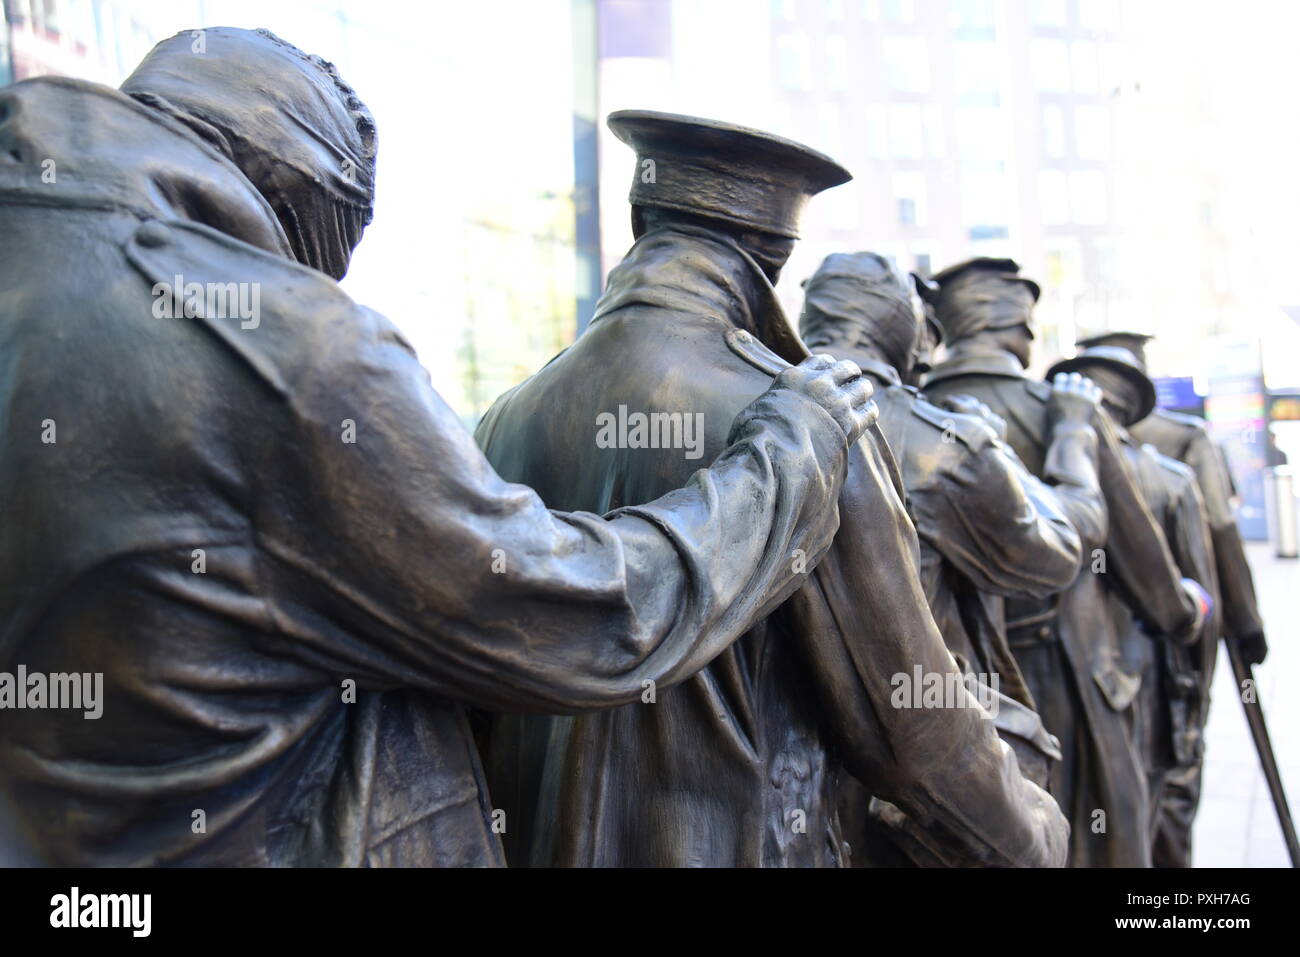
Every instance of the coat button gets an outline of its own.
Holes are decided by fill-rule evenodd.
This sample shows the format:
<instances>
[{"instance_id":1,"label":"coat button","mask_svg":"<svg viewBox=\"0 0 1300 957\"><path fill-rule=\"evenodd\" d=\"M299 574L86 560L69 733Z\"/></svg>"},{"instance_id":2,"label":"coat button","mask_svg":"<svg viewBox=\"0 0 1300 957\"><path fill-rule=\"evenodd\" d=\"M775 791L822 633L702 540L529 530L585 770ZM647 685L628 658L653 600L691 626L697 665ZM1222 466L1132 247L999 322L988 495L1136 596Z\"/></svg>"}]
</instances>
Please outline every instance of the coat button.
<instances>
[{"instance_id":1,"label":"coat button","mask_svg":"<svg viewBox=\"0 0 1300 957\"><path fill-rule=\"evenodd\" d=\"M1039 629L1038 634L1040 638L1046 639L1046 638L1050 637L1051 631L1050 626L1044 626Z\"/></svg>"},{"instance_id":2,"label":"coat button","mask_svg":"<svg viewBox=\"0 0 1300 957\"><path fill-rule=\"evenodd\" d=\"M152 248L161 246L167 243L170 237L168 227L160 221L152 220L140 226L135 235L137 243L142 246Z\"/></svg>"}]
</instances>

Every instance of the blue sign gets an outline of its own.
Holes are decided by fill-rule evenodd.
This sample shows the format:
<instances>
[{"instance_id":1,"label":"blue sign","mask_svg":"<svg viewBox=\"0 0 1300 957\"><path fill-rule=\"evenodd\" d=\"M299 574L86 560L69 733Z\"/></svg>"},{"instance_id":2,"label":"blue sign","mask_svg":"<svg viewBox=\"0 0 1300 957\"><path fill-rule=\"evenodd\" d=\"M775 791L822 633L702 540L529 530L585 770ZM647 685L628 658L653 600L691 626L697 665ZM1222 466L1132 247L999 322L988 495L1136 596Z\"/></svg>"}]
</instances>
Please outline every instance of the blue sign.
<instances>
[{"instance_id":1,"label":"blue sign","mask_svg":"<svg viewBox=\"0 0 1300 957\"><path fill-rule=\"evenodd\" d=\"M1260 344L1258 340L1216 337L1211 344L1208 377L1209 393L1206 398L1206 418L1212 437L1224 451L1240 496L1237 520L1243 538L1252 541L1267 540L1263 476L1266 465L1266 440L1267 430L1265 389L1261 369Z\"/></svg>"},{"instance_id":2,"label":"blue sign","mask_svg":"<svg viewBox=\"0 0 1300 957\"><path fill-rule=\"evenodd\" d=\"M1153 379L1156 389L1158 407L1165 409L1182 410L1199 408L1201 404L1201 397L1196 391L1193 377L1158 377Z\"/></svg>"}]
</instances>

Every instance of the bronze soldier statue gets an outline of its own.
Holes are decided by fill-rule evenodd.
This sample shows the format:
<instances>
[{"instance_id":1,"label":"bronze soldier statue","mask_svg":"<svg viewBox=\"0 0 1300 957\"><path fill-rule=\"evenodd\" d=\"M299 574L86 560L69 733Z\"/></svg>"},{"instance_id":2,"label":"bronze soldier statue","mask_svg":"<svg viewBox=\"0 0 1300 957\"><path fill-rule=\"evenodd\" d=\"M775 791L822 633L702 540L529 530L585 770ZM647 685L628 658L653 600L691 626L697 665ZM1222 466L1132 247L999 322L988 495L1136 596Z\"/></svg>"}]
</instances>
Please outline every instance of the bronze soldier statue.
<instances>
[{"instance_id":1,"label":"bronze soldier statue","mask_svg":"<svg viewBox=\"0 0 1300 957\"><path fill-rule=\"evenodd\" d=\"M635 702L648 681L666 688L711 660L797 588L831 544L849 451L874 416L869 386L849 364L817 359L780 373L715 424L721 439L681 480L603 517L550 511L532 490L500 479L437 393L401 333L386 319L356 304L337 287L372 208L375 141L371 116L331 66L262 31L211 29L198 56L189 31L158 45L122 89L62 78L33 79L0 90L0 267L5 308L0 345L0 672L98 677L94 719L77 710L6 710L0 725L0 831L41 863L88 865L492 865L504 862L494 812L467 722L466 706L566 712Z\"/></svg>"},{"instance_id":2,"label":"bronze soldier statue","mask_svg":"<svg viewBox=\"0 0 1300 957\"><path fill-rule=\"evenodd\" d=\"M1196 477L1209 524L1219 589L1221 630L1225 641L1235 642L1246 665L1261 664L1268 650L1252 577L1232 505L1233 482L1221 449L1214 443L1202 418L1157 408L1130 429L1133 438L1190 467ZM1153 855L1155 866L1190 867L1191 858L1191 829L1200 795L1202 760L1172 773L1162 804L1160 829ZM1083 338L1076 344L1082 348L1109 344L1130 350L1145 373L1146 369L1145 347L1153 337L1145 333L1114 331ZM1208 715L1209 691L1217 659L1217 651L1211 642L1202 674L1203 721Z\"/></svg>"},{"instance_id":3,"label":"bronze soldier statue","mask_svg":"<svg viewBox=\"0 0 1300 957\"><path fill-rule=\"evenodd\" d=\"M1138 686L1121 670L1119 642L1105 604L1118 594L1141 597L1141 618L1163 633L1182 637L1198 626L1198 606L1185 586L1157 524L1128 471L1108 416L1099 413L1094 423L1099 435L1099 475L1107 509L1106 550L1089 556L1074 585L1050 602L1007 601L1007 635L1048 730L1060 739L1064 759L1054 767L1052 789L1072 823L1071 859L1074 866L1149 866L1148 799L1144 770L1132 736L1132 701ZM1030 471L1041 478L1048 476L1050 386L1025 377L1033 337L1032 310L1040 292L1036 283L1019 275L1019 266L1010 259L978 258L952 266L933 277L940 288L934 304L945 335L946 357L928 376L923 390L936 403L959 393L974 396L1007 422L1007 441Z\"/></svg>"},{"instance_id":4,"label":"bronze soldier statue","mask_svg":"<svg viewBox=\"0 0 1300 957\"><path fill-rule=\"evenodd\" d=\"M835 813L836 777L847 771L903 812L938 858L961 863L1053 865L1063 862L1066 827L1054 801L1022 776L1016 761L968 690L929 613L919 575L917 537L903 505L901 480L880 431L873 430L853 449L836 541L807 584L699 674L670 691L654 690L635 705L570 719L500 718L487 745L493 795L533 822L531 832L506 835L511 859L538 865L841 865L847 858ZM772 374L808 354L778 304L773 285L794 244L801 211L811 196L850 177L828 157L785 139L725 123L647 111L623 111L609 117L610 129L637 152L638 172L653 160L656 177L635 176L630 198L636 243L612 274L590 325L575 344L493 405L476 433L489 459L506 478L532 483L551 507L603 510L652 498L681 483L696 468L688 448L630 433L620 443L600 442L597 425L612 415L645 414L699 419L708 455L721 446L723 421L765 388ZM956 690L944 707L891 706L895 678L937 678Z\"/></svg>"},{"instance_id":5,"label":"bronze soldier statue","mask_svg":"<svg viewBox=\"0 0 1300 957\"><path fill-rule=\"evenodd\" d=\"M1205 613L1203 626L1190 637L1190 645L1151 631L1129 611L1137 602L1111 604L1121 617L1117 622L1126 669L1141 681L1136 703L1135 735L1146 767L1151 802L1153 857L1171 778L1200 765L1203 752L1202 733L1208 706L1208 674L1217 650L1218 614ZM1093 345L1052 367L1047 375L1076 372L1089 376L1102 387L1105 407L1116 424L1122 448L1141 492L1158 521L1183 576L1204 588L1207 613L1218 608L1218 584L1206 512L1193 472L1186 466L1134 440L1128 430L1148 418L1155 406L1155 388L1135 356L1128 350L1114 345Z\"/></svg>"},{"instance_id":6,"label":"bronze soldier statue","mask_svg":"<svg viewBox=\"0 0 1300 957\"><path fill-rule=\"evenodd\" d=\"M1029 474L983 416L931 405L915 388L902 384L933 349L930 322L918 322L911 295L883 256L865 252L830 255L807 282L799 330L808 348L853 360L873 382L881 415L878 423L900 467L908 509L920 539L920 572L927 601L947 645L965 674L992 687L978 693L991 703L999 733L1015 749L1023 772L1046 788L1050 762L1061 758L1056 742L1045 730L1006 640L1000 596L1045 599L1069 586L1078 574L1084 552L1083 528L1089 550L1104 537L1105 514L1096 473L1096 436L1091 424L1099 392L1079 376L1064 377L1051 398L1052 487ZM846 777L840 812L845 829L882 856L879 831L866 820L862 787ZM858 853L855 865L872 863Z\"/></svg>"},{"instance_id":7,"label":"bronze soldier statue","mask_svg":"<svg viewBox=\"0 0 1300 957\"><path fill-rule=\"evenodd\" d=\"M1097 394L1078 377L1063 382L1050 401L1053 425L1050 435L1053 488L1028 473L988 422L979 416L936 406L903 382L911 377L919 336L930 337L914 313L911 296L882 256L866 253L830 255L807 283L799 330L808 348L854 361L873 382L881 416L878 423L900 467L909 511L921 542L921 574L928 602L945 641L966 672L1000 676L1000 690L1029 709L1035 707L999 625L1000 614L984 606L983 594L1045 599L1074 582L1084 555L1081 527L1091 547L1104 536L1105 515L1096 472L1096 437L1091 425Z\"/></svg>"}]
</instances>

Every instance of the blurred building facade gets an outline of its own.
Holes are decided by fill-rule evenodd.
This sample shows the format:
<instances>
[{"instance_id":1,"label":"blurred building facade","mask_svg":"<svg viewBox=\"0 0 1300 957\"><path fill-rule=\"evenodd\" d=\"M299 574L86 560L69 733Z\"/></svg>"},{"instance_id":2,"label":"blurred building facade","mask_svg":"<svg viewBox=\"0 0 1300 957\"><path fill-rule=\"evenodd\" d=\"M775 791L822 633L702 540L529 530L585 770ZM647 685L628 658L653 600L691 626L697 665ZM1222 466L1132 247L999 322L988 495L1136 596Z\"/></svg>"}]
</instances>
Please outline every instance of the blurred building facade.
<instances>
[{"instance_id":1,"label":"blurred building facade","mask_svg":"<svg viewBox=\"0 0 1300 957\"><path fill-rule=\"evenodd\" d=\"M1284 160L1296 154L1297 125L1279 121L1276 91L1289 81L1287 40L1300 26L1297 10L1249 0L1230 18L1210 2L1075 0L600 0L600 109L649 108L730 120L785 135L827 152L854 172L854 181L815 198L778 292L793 320L801 307L800 283L828 253L857 249L883 252L903 271L929 272L974 255L1010 255L1044 287L1032 373L1073 352L1077 336L1112 328L1154 333L1147 353L1154 376L1184 385L1178 404L1206 410L1244 491L1243 528L1263 520L1258 491L1272 396L1300 394L1300 306L1294 262L1300 189ZM602 259L607 272L632 242L625 197L634 169L630 150L606 133L601 141ZM1300 447L1300 433L1273 429ZM1241 363L1258 356L1252 374Z\"/></svg>"},{"instance_id":2,"label":"blurred building facade","mask_svg":"<svg viewBox=\"0 0 1300 957\"><path fill-rule=\"evenodd\" d=\"M570 342L587 321L606 275L632 242L627 202L634 157L604 127L604 116L619 108L652 108L731 120L790 136L828 152L855 173L855 180L813 200L801 242L777 289L793 317L801 305L799 284L828 252L868 248L887 254L902 270L932 271L973 254L1010 254L1044 285L1036 368L1071 350L1076 333L1134 327L1160 335L1149 351L1156 375L1194 378L1203 390L1225 338L1260 343L1266 382L1300 390L1300 327L1278 304L1300 302L1289 235L1300 214L1300 185L1287 166L1300 147L1300 124L1276 123L1269 93L1280 91L1300 15L1257 0L1243 0L1239 16L1220 17L1209 0L1129 2L1096 0L508 0L424 5L378 0L4 0L5 28L0 34L0 81L56 72L115 85L159 38L204 24L264 26L335 63L372 108L380 131L377 210L343 286L357 299L389 315L409 334L439 391L470 425L492 401Z\"/></svg>"},{"instance_id":3,"label":"blurred building facade","mask_svg":"<svg viewBox=\"0 0 1300 957\"><path fill-rule=\"evenodd\" d=\"M889 256L900 269L927 273L971 255L1011 255L1044 283L1045 295L1040 311L1043 356L1060 354L1073 340L1076 329L1106 326L1116 305L1121 240L1115 141L1123 87L1123 12L1115 0L785 0L699 4L645 0L603 0L602 94L605 111L635 104L698 113L714 102L719 115L786 135L832 154L855 174L854 182L816 199L781 291L793 314L798 314L798 284L828 252L867 247ZM624 37L667 36L668 42L628 63ZM605 258L614 260L627 231L608 221ZM615 155L610 166L629 166Z\"/></svg>"},{"instance_id":4,"label":"blurred building facade","mask_svg":"<svg viewBox=\"0 0 1300 957\"><path fill-rule=\"evenodd\" d=\"M725 118L792 137L829 153L855 173L855 181L813 200L802 241L781 284L784 301L797 312L799 283L828 252L868 247L890 256L901 269L935 270L973 254L1011 255L1043 284L1041 357L1044 363L1071 350L1076 333L1132 326L1164 334L1151 350L1161 374L1201 374L1200 341L1227 332L1253 333L1250 269L1238 268L1251 253L1235 218L1233 166L1213 148L1225 119L1241 112L1216 65L1231 63L1233 27L1204 17L1208 7L1165 3L1121 4L1115 0L713 0L601 0L601 111L641 106ZM623 200L633 169L626 148L608 136L602 145L605 268L616 262L630 239Z\"/></svg>"},{"instance_id":5,"label":"blurred building facade","mask_svg":"<svg viewBox=\"0 0 1300 957\"><path fill-rule=\"evenodd\" d=\"M390 316L408 335L442 395L470 426L494 400L574 339L579 311L588 314L599 289L595 211L595 0L499 0L470 4L353 3L329 0L4 0L4 28L0 33L0 83L46 74L68 75L116 86L158 40L192 28L217 25L268 28L301 48L333 61L375 114L379 137L376 215L342 285L355 299Z\"/></svg>"},{"instance_id":6,"label":"blurred building facade","mask_svg":"<svg viewBox=\"0 0 1300 957\"><path fill-rule=\"evenodd\" d=\"M4 0L5 33L0 38L0 83L7 83L33 76L49 74L71 75L103 82L113 82L125 75L155 41L147 20L149 12L145 5L109 0Z\"/></svg>"}]
</instances>

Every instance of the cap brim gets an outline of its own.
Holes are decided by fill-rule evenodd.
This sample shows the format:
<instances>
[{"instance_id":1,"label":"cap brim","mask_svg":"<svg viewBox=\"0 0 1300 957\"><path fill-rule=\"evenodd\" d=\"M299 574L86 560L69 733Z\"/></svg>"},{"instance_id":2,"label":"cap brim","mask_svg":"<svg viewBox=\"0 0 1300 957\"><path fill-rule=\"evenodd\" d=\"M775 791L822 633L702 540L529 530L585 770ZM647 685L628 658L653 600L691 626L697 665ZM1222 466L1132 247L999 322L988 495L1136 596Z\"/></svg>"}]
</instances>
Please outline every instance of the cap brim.
<instances>
[{"instance_id":1,"label":"cap brim","mask_svg":"<svg viewBox=\"0 0 1300 957\"><path fill-rule=\"evenodd\" d=\"M1078 355L1067 359L1060 360L1049 368L1043 379L1050 383L1058 374L1076 372L1086 375L1089 367L1102 366L1120 374L1137 387L1140 395L1140 405L1136 416L1131 424L1142 421L1154 410L1156 403L1156 389L1150 378L1134 367L1122 362L1103 356Z\"/></svg>"},{"instance_id":2,"label":"cap brim","mask_svg":"<svg viewBox=\"0 0 1300 957\"><path fill-rule=\"evenodd\" d=\"M616 137L638 152L648 143L681 143L692 152L712 154L719 157L731 155L751 160L760 157L773 169L783 169L799 179L808 191L813 194L852 181L852 174L832 158L801 143L764 131L731 123L685 115L645 110L623 110L608 114L607 125Z\"/></svg>"}]
</instances>

